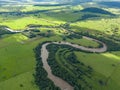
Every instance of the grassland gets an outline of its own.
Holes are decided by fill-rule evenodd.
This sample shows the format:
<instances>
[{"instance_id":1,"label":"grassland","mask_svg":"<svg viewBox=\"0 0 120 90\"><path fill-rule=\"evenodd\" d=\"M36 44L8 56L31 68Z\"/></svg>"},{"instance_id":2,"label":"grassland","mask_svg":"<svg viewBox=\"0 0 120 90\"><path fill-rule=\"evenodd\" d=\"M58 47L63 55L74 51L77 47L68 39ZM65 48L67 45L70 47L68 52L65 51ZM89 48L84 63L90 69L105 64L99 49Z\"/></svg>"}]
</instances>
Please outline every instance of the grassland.
<instances>
[{"instance_id":1,"label":"grassland","mask_svg":"<svg viewBox=\"0 0 120 90\"><path fill-rule=\"evenodd\" d=\"M113 33L115 29L116 28L120 28L119 24L120 22L120 18L115 18L113 19L106 19L94 20L90 20L78 22L71 24L72 27L83 27L91 29L100 31L111 35L115 33ZM119 29L118 32L120 35Z\"/></svg>"},{"instance_id":2,"label":"grassland","mask_svg":"<svg viewBox=\"0 0 120 90\"><path fill-rule=\"evenodd\" d=\"M22 87L22 90L30 89L28 90L38 90L37 85L36 87L34 83L34 79L33 75L35 71L35 67L36 63L34 54L33 50L38 44L38 43L51 40L55 41L55 40L59 41L59 36L58 38L52 37L50 39L46 38L41 38L34 40L29 40L28 38L21 34L16 34L14 35L5 37L4 39L1 39L0 43L0 64L1 62L0 67L0 89L4 90L8 90L9 87L9 90L16 90L14 89L21 90ZM10 86L12 85L13 87ZM21 85L23 86L20 86Z\"/></svg>"},{"instance_id":3,"label":"grassland","mask_svg":"<svg viewBox=\"0 0 120 90\"><path fill-rule=\"evenodd\" d=\"M19 30L23 30L27 28L27 25L32 24L41 25L50 26L54 26L55 25L53 21L53 23L51 23L46 20L41 18L31 17L25 17L21 18L14 20L15 19L1 23L1 25L5 25L11 28L12 29ZM59 21L58 24L60 23ZM57 23L56 21L55 23Z\"/></svg>"},{"instance_id":4,"label":"grassland","mask_svg":"<svg viewBox=\"0 0 120 90\"><path fill-rule=\"evenodd\" d=\"M78 59L86 65L88 65L92 67L96 72L100 73L106 77L106 81L107 83L106 88L112 90L113 90L114 84L116 87L115 86L116 90L118 90L120 88L119 84L117 80L118 79L117 76L119 68L120 59L119 54L120 54L119 52L104 53L100 54L88 54L80 52L75 52L75 55L76 53ZM112 76L115 76L116 74L116 78ZM115 53L116 53L118 54L116 55Z\"/></svg>"},{"instance_id":5,"label":"grassland","mask_svg":"<svg viewBox=\"0 0 120 90\"><path fill-rule=\"evenodd\" d=\"M82 46L95 48L99 47L99 43L95 42L96 41L91 41L84 38L80 39L67 39L66 41L77 44Z\"/></svg>"},{"instance_id":6,"label":"grassland","mask_svg":"<svg viewBox=\"0 0 120 90\"><path fill-rule=\"evenodd\" d=\"M62 5L64 6L46 6L48 5L44 6L45 5L41 6L43 5L40 6L28 5L22 9L20 10L23 12L25 12L37 10L47 10L58 9L66 7L67 6Z\"/></svg>"},{"instance_id":7,"label":"grassland","mask_svg":"<svg viewBox=\"0 0 120 90\"><path fill-rule=\"evenodd\" d=\"M39 90L37 86L35 85L34 80L33 74L35 73L35 69L36 65L35 56L33 49L40 43L47 41L62 41L63 39L62 37L66 35L66 33L70 34L69 33L68 29L72 30L76 29L79 31L85 31L80 28L87 28L87 30L97 31L107 33L105 34L111 35L116 34L116 36L120 36L120 28L119 23L120 25L120 19L119 17L111 18L106 18L108 16L100 15L101 16L105 17L103 18L95 19L94 18L90 19L82 20L78 20L85 14L79 11L85 8L80 5L74 6L68 7L70 6L48 6L50 7L43 6L39 6L27 5L29 6L20 7L14 6L10 8L9 7L9 6L0 7L0 12L16 12L20 11L24 12L28 12L40 10L48 10L50 11L30 14L14 15L5 14L0 14L0 25L4 25L14 30L24 30L28 29L28 25L32 24L35 25L42 25L42 27L36 29L40 30L40 33L48 33L49 30L53 32L54 34L53 36L47 37L40 36L33 38L29 38L21 33L5 35L0 38L0 90ZM85 71L86 71L88 66L90 66L93 70L92 74L92 79L88 78L85 74L83 77L88 84L88 85L93 86L95 90L119 90L120 86L120 78L119 80L120 71L119 73L120 67L120 51L113 51L102 53L91 53L79 52L74 50L73 52L74 52L79 62L84 63L85 66L81 66L80 64L74 64L68 61L63 57L67 57L70 55L70 51L66 48L61 47L57 52L55 57L56 57L57 62L61 67L66 69L70 74L77 78L75 74L75 73L79 74L81 74L75 71L75 66L78 68L82 68L84 72ZM73 43L74 43L87 47L95 47L95 48L99 46L100 45L96 42L85 39L75 39L77 38L71 39L67 38L66 41ZM66 29L65 29L61 26L60 25L71 22L70 24L70 28ZM101 86L98 81L102 79L102 80L108 84ZM86 85L85 82L80 81L79 79L77 83L78 83L84 86ZM115 28L117 28L117 32L115 32ZM62 55L60 55L61 53L62 51Z\"/></svg>"},{"instance_id":8,"label":"grassland","mask_svg":"<svg viewBox=\"0 0 120 90\"><path fill-rule=\"evenodd\" d=\"M0 89L3 90L17 90L15 89L20 90L39 90L35 83L34 84L34 80L33 76L34 70L32 70L27 72L26 72L22 74L22 73L18 75L6 80L2 82L0 82Z\"/></svg>"}]
</instances>

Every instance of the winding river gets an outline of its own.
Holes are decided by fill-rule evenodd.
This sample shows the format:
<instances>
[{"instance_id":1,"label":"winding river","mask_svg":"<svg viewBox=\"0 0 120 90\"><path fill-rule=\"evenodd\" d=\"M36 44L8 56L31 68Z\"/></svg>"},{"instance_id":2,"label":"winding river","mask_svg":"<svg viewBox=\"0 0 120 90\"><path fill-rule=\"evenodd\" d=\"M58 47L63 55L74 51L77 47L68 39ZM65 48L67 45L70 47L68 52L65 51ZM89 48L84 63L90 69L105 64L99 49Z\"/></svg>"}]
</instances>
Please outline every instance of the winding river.
<instances>
[{"instance_id":1,"label":"winding river","mask_svg":"<svg viewBox=\"0 0 120 90\"><path fill-rule=\"evenodd\" d=\"M47 59L49 55L49 53L47 49L46 50L47 45L52 44L52 43L55 44L64 45L68 45L81 50L86 51L92 52L95 53L93 52L101 53L106 51L107 49L107 48L106 44L100 41L89 37L83 36L83 38L97 42L101 44L102 44L103 47L101 48L89 48L82 46L76 45L78 44L74 44L67 42L62 42L64 41L60 42L56 42L46 43L42 45L41 53L42 63L43 61L43 66L46 71L48 74L48 78L52 80L56 86L60 87L61 89L62 90L74 90L74 87L72 86L68 83L62 79L52 74L52 71L49 65L48 64ZM11 32L17 32L15 33L24 32L22 31L16 31L9 28L4 28L7 30Z\"/></svg>"},{"instance_id":2,"label":"winding river","mask_svg":"<svg viewBox=\"0 0 120 90\"><path fill-rule=\"evenodd\" d=\"M15 33L24 32L22 30L20 31L11 29L6 27L5 30L9 31L13 33Z\"/></svg>"},{"instance_id":3,"label":"winding river","mask_svg":"<svg viewBox=\"0 0 120 90\"><path fill-rule=\"evenodd\" d=\"M43 64L44 69L45 69L48 74L48 78L52 80L56 86L60 87L61 89L62 90L73 90L73 87L67 83L67 82L56 76L52 74L52 73L51 69L47 62L47 60L49 53L46 48L46 46L50 44L51 43L47 43L43 45L41 51L41 56Z\"/></svg>"},{"instance_id":4,"label":"winding river","mask_svg":"<svg viewBox=\"0 0 120 90\"><path fill-rule=\"evenodd\" d=\"M47 45L52 44L52 43L55 44L64 45L68 45L81 50L92 52L96 52L101 53L106 51L107 49L106 43L105 45L103 42L102 42L95 39L94 39L87 37L83 36L85 37L82 37L90 40L93 40L97 42L102 44L104 46L101 48L89 48L81 46L74 44L72 44L68 42L56 42L46 43L42 45L41 53L42 63L43 61L43 66L46 71L48 74L48 78L52 80L56 86L60 87L61 89L62 90L74 90L74 87L73 87L65 81L58 77L52 74L52 73L51 69L47 62L47 57L48 59L49 53L47 49L46 50Z\"/></svg>"}]
</instances>

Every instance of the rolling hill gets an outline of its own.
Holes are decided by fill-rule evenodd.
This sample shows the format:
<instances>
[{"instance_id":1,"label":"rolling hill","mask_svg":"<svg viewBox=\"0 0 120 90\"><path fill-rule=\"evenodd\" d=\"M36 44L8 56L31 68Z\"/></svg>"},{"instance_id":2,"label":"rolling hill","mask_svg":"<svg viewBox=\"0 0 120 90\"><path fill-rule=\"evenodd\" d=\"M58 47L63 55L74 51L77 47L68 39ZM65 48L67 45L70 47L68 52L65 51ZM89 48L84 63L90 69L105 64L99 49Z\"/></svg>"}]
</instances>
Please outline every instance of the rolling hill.
<instances>
[{"instance_id":1,"label":"rolling hill","mask_svg":"<svg viewBox=\"0 0 120 90\"><path fill-rule=\"evenodd\" d=\"M100 8L92 7L88 7L90 8L86 8L80 11L82 12L86 12L95 13L102 14L111 15L115 15L113 14L112 13L107 11Z\"/></svg>"}]
</instances>

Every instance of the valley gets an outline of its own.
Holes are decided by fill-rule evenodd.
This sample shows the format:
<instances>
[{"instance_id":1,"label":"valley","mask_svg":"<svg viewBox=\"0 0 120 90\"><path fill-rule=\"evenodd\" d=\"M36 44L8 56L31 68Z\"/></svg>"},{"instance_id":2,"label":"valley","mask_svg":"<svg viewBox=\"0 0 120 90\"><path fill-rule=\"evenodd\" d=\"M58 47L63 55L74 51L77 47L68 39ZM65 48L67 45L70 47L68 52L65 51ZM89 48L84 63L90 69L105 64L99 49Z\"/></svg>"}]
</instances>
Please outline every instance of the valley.
<instances>
[{"instance_id":1,"label":"valley","mask_svg":"<svg viewBox=\"0 0 120 90\"><path fill-rule=\"evenodd\" d=\"M119 77L120 73L119 68L120 70L120 10L119 5L115 7L116 3L120 3L114 1L112 5L108 2L105 1L99 2L91 0L82 1L80 2L72 0L68 2L67 0L63 2L62 0L58 1L56 0L50 1L48 0L39 2L39 0L37 2L32 0L30 1L17 1L7 0L5 1L0 1L0 63L0 90L119 90L120 86L120 81Z\"/></svg>"}]
</instances>

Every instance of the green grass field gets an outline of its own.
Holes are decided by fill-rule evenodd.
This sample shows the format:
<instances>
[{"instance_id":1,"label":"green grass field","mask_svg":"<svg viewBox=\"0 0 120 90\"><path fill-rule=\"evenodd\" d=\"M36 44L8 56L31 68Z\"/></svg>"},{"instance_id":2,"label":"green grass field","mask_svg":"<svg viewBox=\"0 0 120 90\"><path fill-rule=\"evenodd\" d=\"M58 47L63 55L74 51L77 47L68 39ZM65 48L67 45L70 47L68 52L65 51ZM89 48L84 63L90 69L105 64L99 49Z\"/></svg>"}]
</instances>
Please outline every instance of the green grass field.
<instances>
[{"instance_id":1,"label":"green grass field","mask_svg":"<svg viewBox=\"0 0 120 90\"><path fill-rule=\"evenodd\" d=\"M36 63L33 49L38 45L38 43L51 40L55 41L59 41L60 38L58 37L59 38L52 37L48 39L49 38L41 38L34 40L29 40L28 38L21 34L16 34L6 37L5 38L0 40L0 90L2 87L2 90L8 90L9 87L9 90L15 90L15 89L19 90L23 89L22 90L30 89L28 90L38 90L36 86L34 84L34 79L33 75L35 71L35 67ZM23 86L24 87L20 87L21 83ZM13 87L10 86L12 85Z\"/></svg>"},{"instance_id":2,"label":"green grass field","mask_svg":"<svg viewBox=\"0 0 120 90\"><path fill-rule=\"evenodd\" d=\"M107 84L106 86L107 90L113 90L113 88L116 88L116 90L119 90L120 86L119 85L118 79L119 81L118 76L119 72L118 69L119 71L120 56L119 57L120 53L120 52L103 53L101 54L90 54L92 53L88 54L80 52L75 52L75 53L80 61L81 61L86 65L88 65L92 67L96 72L100 73L106 77L107 79ZM115 86L117 87L114 87Z\"/></svg>"},{"instance_id":3,"label":"green grass field","mask_svg":"<svg viewBox=\"0 0 120 90\"><path fill-rule=\"evenodd\" d=\"M108 19L94 20L90 20L78 22L71 24L72 27L83 27L91 29L100 31L111 35L115 33L113 33L116 27L117 29L118 27L118 33L120 34L119 30L120 32L119 28L120 30L120 24L119 26L120 20L120 18L116 18L114 19Z\"/></svg>"},{"instance_id":4,"label":"green grass field","mask_svg":"<svg viewBox=\"0 0 120 90\"><path fill-rule=\"evenodd\" d=\"M10 9L9 6L3 6L5 7L0 6L0 12L14 12L12 11L18 12L16 11L28 12L40 10L48 10L50 11L31 14L16 15L4 14L0 14L0 25L4 25L14 30L26 30L30 24L37 25L42 25L42 26L36 29L40 30L40 33L48 33L49 30L53 32L53 36L47 37L43 36L39 36L34 38L30 38L20 33L6 35L2 35L0 38L0 90L39 90L38 86L36 86L33 74L35 73L36 62L35 58L35 54L33 50L38 44L47 41L62 41L64 36L67 34L65 33L69 34L69 30L65 28L65 29L62 27L58 27L62 24L69 23L70 21L70 30L74 30L74 28L78 30L79 31L85 31L80 28L87 28L87 30L98 31L103 32L109 35L113 35L114 34L119 37L120 33L120 19L119 17L111 18L104 18L108 16L103 17L102 19L102 14L100 19L87 19L83 21L79 21L79 20L84 13L80 12L75 13L74 11L79 11L83 9L84 7L80 5L72 6L64 6L66 5L60 6L39 6L27 5L23 7L12 6ZM87 70L87 66L88 66L92 67L94 71L91 74L93 78L91 79L87 77L88 73L85 74L87 75L83 75L83 77L88 84L89 85L91 85L95 88L92 90L119 90L120 86L120 77L119 79L120 73L120 51L111 51L103 53L89 53L78 51L72 51L76 54L77 60L85 64L85 66L81 66L81 64L72 64L64 58L69 56L71 52L66 48L59 48L59 49L56 54L56 60L58 64L66 70L72 75L76 78L77 78L76 74L75 73L79 74L81 73L75 71L77 66L77 68L82 68L84 72L85 71ZM83 39L76 39L78 38L71 39L67 38L66 41L87 47L91 47L96 48L99 46L99 43L82 38ZM102 79L108 83L104 86L100 86L98 82L98 81ZM78 80L77 83L83 84L83 86L87 85L86 83L81 81L82 80ZM115 14L119 12L118 11L117 9L116 13L114 9L108 9L108 12L109 11L113 10Z\"/></svg>"},{"instance_id":5,"label":"green grass field","mask_svg":"<svg viewBox=\"0 0 120 90\"><path fill-rule=\"evenodd\" d=\"M84 38L80 39L67 39L66 41L77 44L83 46L87 47L91 47L95 48L99 47L99 43L95 42L96 41L91 41Z\"/></svg>"},{"instance_id":6,"label":"green grass field","mask_svg":"<svg viewBox=\"0 0 120 90\"><path fill-rule=\"evenodd\" d=\"M0 89L3 90L17 90L15 89L20 90L39 90L37 86L35 85L33 75L34 71L33 73L34 70L30 70L30 71L23 73L20 74L11 78L4 81L0 82Z\"/></svg>"},{"instance_id":7,"label":"green grass field","mask_svg":"<svg viewBox=\"0 0 120 90\"><path fill-rule=\"evenodd\" d=\"M11 28L12 29L19 30L23 30L27 28L27 25L32 24L36 24L36 25L40 24L41 25L52 26L56 25L53 23L55 22L51 23L48 21L44 19L40 18L33 17L31 16L32 17L27 17L19 18L15 20L14 21L14 17L13 20L5 21L7 22L2 22L1 25L5 25ZM55 23L57 23L56 21ZM59 25L59 22L58 23Z\"/></svg>"}]
</instances>

